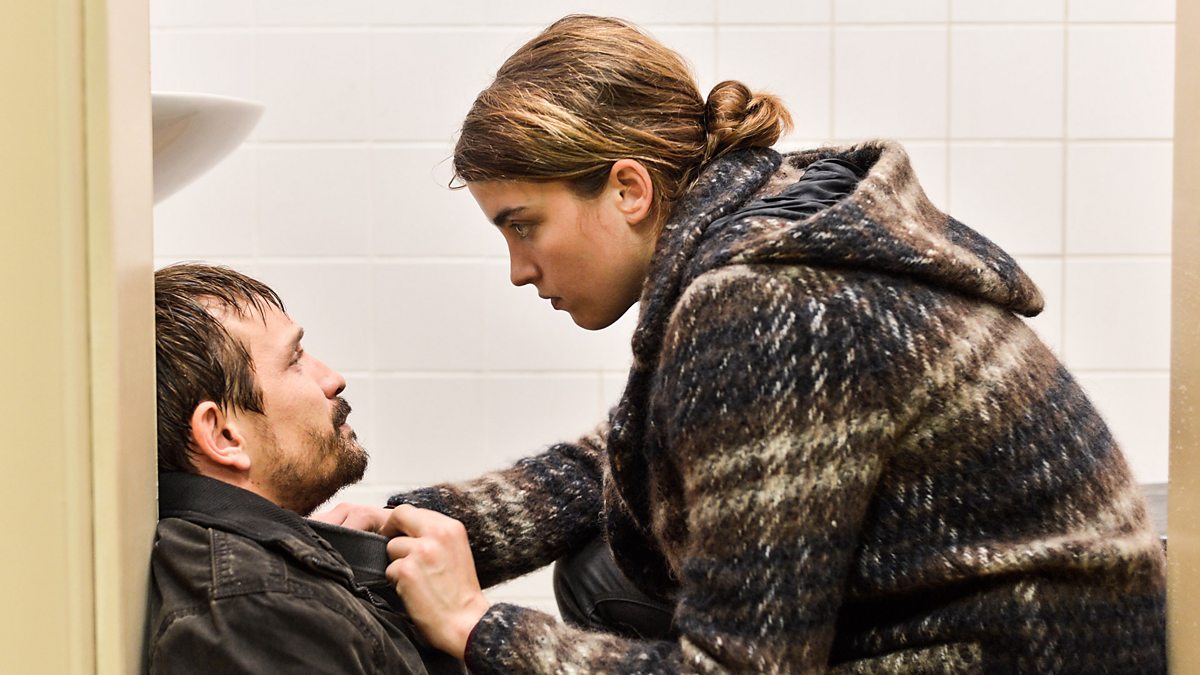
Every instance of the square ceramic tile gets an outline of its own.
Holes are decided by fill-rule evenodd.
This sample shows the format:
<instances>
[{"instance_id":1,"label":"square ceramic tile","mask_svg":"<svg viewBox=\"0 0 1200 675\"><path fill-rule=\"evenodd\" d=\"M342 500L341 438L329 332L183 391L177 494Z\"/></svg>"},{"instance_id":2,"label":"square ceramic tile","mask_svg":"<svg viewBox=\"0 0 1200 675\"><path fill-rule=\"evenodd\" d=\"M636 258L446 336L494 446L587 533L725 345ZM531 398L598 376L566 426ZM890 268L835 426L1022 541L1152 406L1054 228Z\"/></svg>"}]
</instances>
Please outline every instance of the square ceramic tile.
<instances>
[{"instance_id":1,"label":"square ceramic tile","mask_svg":"<svg viewBox=\"0 0 1200 675\"><path fill-rule=\"evenodd\" d=\"M374 16L373 0L341 0L337 2L329 2L325 0L255 0L255 4L259 27L321 27L366 26Z\"/></svg>"},{"instance_id":2,"label":"square ceramic tile","mask_svg":"<svg viewBox=\"0 0 1200 675\"><path fill-rule=\"evenodd\" d=\"M534 286L514 287L509 283L508 263L495 262L486 264L486 282L484 286L486 358L489 369L503 371L598 371L610 363L622 342L628 345L628 333L618 328L630 315L605 330L589 331L576 326L566 312L553 310L548 301L540 299Z\"/></svg>"},{"instance_id":3,"label":"square ceramic tile","mask_svg":"<svg viewBox=\"0 0 1200 675\"><path fill-rule=\"evenodd\" d=\"M450 143L478 93L491 82L495 72L511 53L534 34L530 30L440 29L436 30L376 32L368 37L371 53L371 126L376 140L395 140L404 141L427 140ZM427 64L431 67L414 67L414 64Z\"/></svg>"},{"instance_id":4,"label":"square ceramic tile","mask_svg":"<svg viewBox=\"0 0 1200 675\"><path fill-rule=\"evenodd\" d=\"M1063 288L1063 273L1064 263L1060 257L1018 257L1017 262L1039 289L1045 302L1043 312L1035 317L1025 319L1043 341L1058 355L1062 356Z\"/></svg>"},{"instance_id":5,"label":"square ceramic tile","mask_svg":"<svg viewBox=\"0 0 1200 675\"><path fill-rule=\"evenodd\" d=\"M833 0L834 21L841 23L917 23L946 21L948 17L948 5L946 0L907 0L903 3L892 0Z\"/></svg>"},{"instance_id":6,"label":"square ceramic tile","mask_svg":"<svg viewBox=\"0 0 1200 675\"><path fill-rule=\"evenodd\" d=\"M1069 145L1067 163L1067 252L1083 254L1170 254L1172 230L1172 145L1168 142L1152 143L1074 143Z\"/></svg>"},{"instance_id":7,"label":"square ceramic tile","mask_svg":"<svg viewBox=\"0 0 1200 675\"><path fill-rule=\"evenodd\" d=\"M830 0L761 0L757 2L749 3L739 0L717 0L717 21L719 25L744 24L765 24L775 26L782 24L809 23L825 23L831 20L832 8Z\"/></svg>"},{"instance_id":8,"label":"square ceramic tile","mask_svg":"<svg viewBox=\"0 0 1200 675\"><path fill-rule=\"evenodd\" d=\"M260 280L271 286L280 296L291 318L305 329L304 344L306 351L337 371L369 371L372 367L370 329L372 318L372 277L370 267L365 263L341 263L295 262L279 263L259 262Z\"/></svg>"},{"instance_id":9,"label":"square ceramic tile","mask_svg":"<svg viewBox=\"0 0 1200 675\"><path fill-rule=\"evenodd\" d=\"M1171 138L1173 133L1174 73L1175 48L1173 28L1169 26L1124 26L1120 27L1072 27L1068 34L1067 133L1071 138Z\"/></svg>"},{"instance_id":10,"label":"square ceramic tile","mask_svg":"<svg viewBox=\"0 0 1200 675\"><path fill-rule=\"evenodd\" d=\"M950 132L954 138L1059 138L1063 133L1064 32L1060 27L997 28L957 27L951 31Z\"/></svg>"},{"instance_id":11,"label":"square ceramic tile","mask_svg":"<svg viewBox=\"0 0 1200 675\"><path fill-rule=\"evenodd\" d=\"M1170 376L1165 373L1139 374L1096 373L1079 375L1078 379L1107 423L1139 483L1164 483L1168 480L1170 402Z\"/></svg>"},{"instance_id":12,"label":"square ceramic tile","mask_svg":"<svg viewBox=\"0 0 1200 675\"><path fill-rule=\"evenodd\" d=\"M834 107L833 136L840 138L861 138L886 137L913 139L944 138L947 130L947 34L944 28L848 28L836 30L834 36Z\"/></svg>"},{"instance_id":13,"label":"square ceramic tile","mask_svg":"<svg viewBox=\"0 0 1200 675\"><path fill-rule=\"evenodd\" d=\"M154 254L182 258L203 258L228 255L247 256L256 254L257 237L256 208L258 187L257 174L257 148L242 145L213 168L154 207Z\"/></svg>"},{"instance_id":14,"label":"square ceramic tile","mask_svg":"<svg viewBox=\"0 0 1200 675\"><path fill-rule=\"evenodd\" d=\"M830 102L831 68L831 31L827 28L737 28L723 27L718 30L717 51L717 80L733 79L741 81L754 91L762 90L780 96L792 116L795 127L790 137L827 138L831 133ZM801 44L805 55L803 73L797 73L795 54Z\"/></svg>"},{"instance_id":15,"label":"square ceramic tile","mask_svg":"<svg viewBox=\"0 0 1200 675\"><path fill-rule=\"evenodd\" d=\"M479 256L506 257L507 253L503 238L492 223L488 221L466 189L450 189L449 184L453 171L451 148L403 147L374 148L372 152L371 184L373 209L374 249L378 255L403 256Z\"/></svg>"},{"instance_id":16,"label":"square ceramic tile","mask_svg":"<svg viewBox=\"0 0 1200 675\"><path fill-rule=\"evenodd\" d=\"M950 214L989 238L1013 255L1061 254L1063 233L1062 214L1062 145L1056 143L1000 144L954 143L950 149Z\"/></svg>"},{"instance_id":17,"label":"square ceramic tile","mask_svg":"<svg viewBox=\"0 0 1200 675\"><path fill-rule=\"evenodd\" d=\"M935 206L944 211L948 210L949 202L947 164L947 144L942 142L907 142L904 146L919 181L928 198Z\"/></svg>"},{"instance_id":18,"label":"square ceramic tile","mask_svg":"<svg viewBox=\"0 0 1200 675\"><path fill-rule=\"evenodd\" d=\"M1138 260L1106 259L1067 259L1065 292L1065 324L1064 347L1069 365L1074 369L1111 370L1147 369L1166 370L1170 368L1170 297L1171 261L1165 257L1161 259Z\"/></svg>"},{"instance_id":19,"label":"square ceramic tile","mask_svg":"<svg viewBox=\"0 0 1200 675\"><path fill-rule=\"evenodd\" d=\"M1138 0L1134 2L1119 0L1068 0L1068 20L1078 22L1173 22L1175 18L1175 0Z\"/></svg>"},{"instance_id":20,"label":"square ceramic tile","mask_svg":"<svg viewBox=\"0 0 1200 675\"><path fill-rule=\"evenodd\" d=\"M365 34L306 31L295 33L260 33L258 51L259 93L266 108L255 137L266 140L317 141L322 140L364 140L370 138L369 120L369 45Z\"/></svg>"},{"instance_id":21,"label":"square ceramic tile","mask_svg":"<svg viewBox=\"0 0 1200 675\"><path fill-rule=\"evenodd\" d=\"M486 383L486 434L489 454L504 462L510 462L539 453L551 445L562 442L573 442L594 429L603 419L600 409L601 382L598 374L581 375L503 375L491 378Z\"/></svg>"},{"instance_id":22,"label":"square ceramic tile","mask_svg":"<svg viewBox=\"0 0 1200 675\"><path fill-rule=\"evenodd\" d=\"M374 348L376 369L382 371L475 371L485 368L485 294L483 290L485 266L474 263L415 262L411 263L377 263L374 267Z\"/></svg>"},{"instance_id":23,"label":"square ceramic tile","mask_svg":"<svg viewBox=\"0 0 1200 675\"><path fill-rule=\"evenodd\" d=\"M951 0L951 20L961 22L1052 22L1061 21L1065 15L1064 0L1006 0L999 2L992 0Z\"/></svg>"},{"instance_id":24,"label":"square ceramic tile","mask_svg":"<svg viewBox=\"0 0 1200 675\"><path fill-rule=\"evenodd\" d=\"M260 147L259 179L260 191L259 197L260 253L267 256L346 256L370 254L369 155L368 148L300 147L277 145Z\"/></svg>"},{"instance_id":25,"label":"square ceramic tile","mask_svg":"<svg viewBox=\"0 0 1200 675\"><path fill-rule=\"evenodd\" d=\"M258 96L254 65L256 50L255 36L250 33L227 33L217 32L191 33L182 31L154 33L151 37L151 88L156 91L174 91L206 93L257 100Z\"/></svg>"},{"instance_id":26,"label":"square ceramic tile","mask_svg":"<svg viewBox=\"0 0 1200 675\"><path fill-rule=\"evenodd\" d=\"M373 450L371 460L375 467L373 479L380 484L405 484L426 485L474 478L485 471L504 467L499 458L489 457L486 449L484 380L477 377L382 377L376 379L376 409L381 416L376 425L377 447Z\"/></svg>"},{"instance_id":27,"label":"square ceramic tile","mask_svg":"<svg viewBox=\"0 0 1200 675\"><path fill-rule=\"evenodd\" d=\"M245 0L152 0L149 4L151 26L177 28L204 27L245 27L255 25L255 6Z\"/></svg>"}]
</instances>

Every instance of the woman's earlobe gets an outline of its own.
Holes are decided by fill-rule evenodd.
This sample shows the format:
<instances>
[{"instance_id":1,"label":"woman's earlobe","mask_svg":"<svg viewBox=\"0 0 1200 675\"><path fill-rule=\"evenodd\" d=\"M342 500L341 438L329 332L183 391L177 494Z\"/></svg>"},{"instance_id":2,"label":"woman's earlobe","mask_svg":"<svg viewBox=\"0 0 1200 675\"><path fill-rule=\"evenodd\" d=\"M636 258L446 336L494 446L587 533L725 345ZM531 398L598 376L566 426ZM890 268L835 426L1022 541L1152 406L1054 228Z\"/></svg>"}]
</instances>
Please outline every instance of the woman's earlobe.
<instances>
[{"instance_id":1,"label":"woman's earlobe","mask_svg":"<svg viewBox=\"0 0 1200 675\"><path fill-rule=\"evenodd\" d=\"M648 170L642 163L632 159L621 159L614 163L610 173L610 181L619 194L618 207L632 226L644 221L650 213L653 205L654 185Z\"/></svg>"}]
</instances>

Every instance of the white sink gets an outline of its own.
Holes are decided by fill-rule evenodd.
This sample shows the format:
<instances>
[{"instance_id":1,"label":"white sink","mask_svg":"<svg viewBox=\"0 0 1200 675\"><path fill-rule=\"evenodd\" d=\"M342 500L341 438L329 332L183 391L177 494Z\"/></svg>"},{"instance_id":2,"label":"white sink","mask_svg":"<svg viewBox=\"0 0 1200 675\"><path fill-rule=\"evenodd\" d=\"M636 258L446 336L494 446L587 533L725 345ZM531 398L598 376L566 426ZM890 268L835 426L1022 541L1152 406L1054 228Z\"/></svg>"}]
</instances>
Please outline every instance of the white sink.
<instances>
[{"instance_id":1,"label":"white sink","mask_svg":"<svg viewBox=\"0 0 1200 675\"><path fill-rule=\"evenodd\" d=\"M261 104L248 100L216 95L175 92L153 92L152 97L154 202L159 202L206 172L239 145L256 125L264 109Z\"/></svg>"}]
</instances>

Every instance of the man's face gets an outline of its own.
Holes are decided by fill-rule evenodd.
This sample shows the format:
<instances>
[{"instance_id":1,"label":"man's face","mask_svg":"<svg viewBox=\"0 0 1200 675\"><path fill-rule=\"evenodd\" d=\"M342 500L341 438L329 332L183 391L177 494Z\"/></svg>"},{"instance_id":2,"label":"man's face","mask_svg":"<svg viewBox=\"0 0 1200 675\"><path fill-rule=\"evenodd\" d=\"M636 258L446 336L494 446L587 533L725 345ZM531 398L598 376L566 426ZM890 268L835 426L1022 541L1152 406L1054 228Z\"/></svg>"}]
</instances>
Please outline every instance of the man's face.
<instances>
[{"instance_id":1,"label":"man's face","mask_svg":"<svg viewBox=\"0 0 1200 675\"><path fill-rule=\"evenodd\" d=\"M227 312L219 316L230 334L245 345L254 364L255 380L262 394L263 414L237 410L232 416L241 420L251 458L250 478L267 498L284 508L306 515L343 487L362 479L367 463L367 453L357 442L356 434L346 422L351 407L338 395L345 387L344 377L304 351L301 342L304 333L287 315L268 306L264 316L252 311L244 318Z\"/></svg>"}]
</instances>

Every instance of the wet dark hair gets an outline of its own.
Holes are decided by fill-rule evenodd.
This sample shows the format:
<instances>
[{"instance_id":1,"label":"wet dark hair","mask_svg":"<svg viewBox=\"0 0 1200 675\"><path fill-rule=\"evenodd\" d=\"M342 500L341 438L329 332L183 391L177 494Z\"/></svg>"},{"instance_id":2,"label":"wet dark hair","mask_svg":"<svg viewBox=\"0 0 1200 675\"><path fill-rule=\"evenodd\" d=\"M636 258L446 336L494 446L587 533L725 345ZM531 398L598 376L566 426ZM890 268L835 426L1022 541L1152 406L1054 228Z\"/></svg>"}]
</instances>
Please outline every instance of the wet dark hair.
<instances>
[{"instance_id":1,"label":"wet dark hair","mask_svg":"<svg viewBox=\"0 0 1200 675\"><path fill-rule=\"evenodd\" d=\"M284 312L283 302L274 291L262 283L226 267L195 263L181 263L162 268L155 273L155 311L157 390L157 423L159 470L196 473L191 442L191 417L197 405L211 400L224 410L262 412L262 394L255 381L253 362L245 345L228 332L214 311L246 316L253 312L262 315L270 306Z\"/></svg>"}]
</instances>

